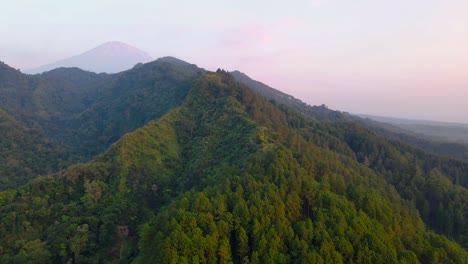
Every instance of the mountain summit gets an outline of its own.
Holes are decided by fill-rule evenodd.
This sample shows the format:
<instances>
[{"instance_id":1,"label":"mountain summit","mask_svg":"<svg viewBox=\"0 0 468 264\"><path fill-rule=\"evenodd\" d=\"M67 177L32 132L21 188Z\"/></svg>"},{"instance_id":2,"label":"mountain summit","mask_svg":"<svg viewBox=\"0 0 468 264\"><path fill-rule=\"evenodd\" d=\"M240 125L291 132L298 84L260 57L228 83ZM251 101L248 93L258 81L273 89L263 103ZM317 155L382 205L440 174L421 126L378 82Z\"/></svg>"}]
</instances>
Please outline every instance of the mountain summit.
<instances>
[{"instance_id":1,"label":"mountain summit","mask_svg":"<svg viewBox=\"0 0 468 264\"><path fill-rule=\"evenodd\" d=\"M64 59L51 64L46 65L33 69L25 70L25 73L34 74L43 72L62 67L77 67L81 69L98 73L104 72L107 73L114 73L126 70L131 68L138 63L145 63L153 60L153 58L143 51L128 44L116 41L110 41L81 54Z\"/></svg>"}]
</instances>

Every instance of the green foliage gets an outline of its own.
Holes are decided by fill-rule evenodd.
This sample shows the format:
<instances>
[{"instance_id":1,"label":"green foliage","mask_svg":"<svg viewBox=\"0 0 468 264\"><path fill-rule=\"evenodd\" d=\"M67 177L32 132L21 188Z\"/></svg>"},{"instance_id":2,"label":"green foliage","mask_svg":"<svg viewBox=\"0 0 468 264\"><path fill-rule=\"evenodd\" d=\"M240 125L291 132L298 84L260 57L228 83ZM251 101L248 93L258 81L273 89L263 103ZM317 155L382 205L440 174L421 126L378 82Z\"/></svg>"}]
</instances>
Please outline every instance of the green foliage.
<instances>
[{"instance_id":1,"label":"green foliage","mask_svg":"<svg viewBox=\"0 0 468 264\"><path fill-rule=\"evenodd\" d=\"M459 247L453 252L454 244L445 240L445 244L431 244L432 235L426 232L414 209L408 206L382 177L354 161L326 150L314 147L313 142L297 142L281 140L279 130L284 138L292 138L296 132L278 124L285 118L283 113L276 112L279 116L273 116L264 122L270 132L270 136L264 137L265 130L258 131L258 146L245 167L250 169L233 169L234 175L227 173L221 178L197 192L188 192L166 207L145 226L145 238L140 244L142 252L140 261L144 262L167 263L175 259L185 260L195 259L203 263L230 261L237 263L248 261L264 263L280 263L317 261L330 262L385 263L412 262L439 262L438 256L433 255L434 246L455 263L464 261L467 253ZM251 119L263 120L252 111L247 113ZM212 81L222 89L224 83L217 79L210 77ZM307 170L321 164L329 165L319 170ZM424 247L417 247L420 240L427 241ZM213 207L213 201L222 202L219 206ZM210 114L197 120L209 120ZM200 176L210 178L210 171ZM191 132L191 142L197 141ZM220 212L213 208L226 208ZM258 104L268 104L261 99ZM211 139L209 133L204 139ZM222 98L217 90L217 98ZM219 242L211 243L212 238ZM194 241L203 241L202 245ZM297 160L294 155L301 155ZM339 161L346 162L346 167Z\"/></svg>"},{"instance_id":2,"label":"green foliage","mask_svg":"<svg viewBox=\"0 0 468 264\"><path fill-rule=\"evenodd\" d=\"M291 126L304 129L305 120L317 121L308 132L301 135L312 140L318 145L355 158L359 162L371 168L385 178L387 182L394 186L401 196L412 203L419 211L422 218L429 227L455 240L468 248L468 212L464 209L468 207L468 163L452 159L430 155L400 142L405 142L429 152L464 160L468 160L468 148L463 145L452 143L430 141L424 137L412 134L392 126L352 117L344 113L329 110L324 106L308 106L299 100L277 91L263 84L253 80L239 72L232 72L232 76L237 80L248 85L261 94L286 106L285 111L292 109L303 114L302 118L297 118L295 113L288 117ZM338 179L342 177L335 177L333 184L334 188L343 188L343 182ZM432 127L430 132L439 133L436 127ZM321 164L318 173L325 169ZM451 129L440 129L446 132ZM382 136L392 141L385 140Z\"/></svg>"},{"instance_id":3,"label":"green foliage","mask_svg":"<svg viewBox=\"0 0 468 264\"><path fill-rule=\"evenodd\" d=\"M40 129L29 128L0 109L0 130L3 134L0 138L0 190L12 188L25 183L32 178L38 175L43 175L51 173L57 170L67 164L63 157L66 152L64 147L50 141Z\"/></svg>"},{"instance_id":4,"label":"green foliage","mask_svg":"<svg viewBox=\"0 0 468 264\"><path fill-rule=\"evenodd\" d=\"M158 120L124 136L91 162L73 165L61 172L38 178L17 189L0 192L0 263L28 262L85 263L335 263L466 263L468 254L464 248L445 237L428 230L419 215L422 211L409 190L398 184L400 180L412 188L417 187L429 214L433 212L433 202L441 202L435 220L445 224L453 222L452 231L458 230L467 217L462 212L449 206L454 200L464 207L466 178L463 169L466 164L448 160L439 160L434 166L434 157L376 136L360 126L347 123L319 121L266 100L222 71L202 75L189 81L196 73L181 77L167 61L141 71L123 73L117 86L128 92L125 96L130 96L132 83L159 74L167 79L162 82L186 89L177 100L161 108L159 114L174 108ZM121 133L150 118L156 111L145 103L143 108L151 112L130 114L128 119L110 130ZM150 97L150 86L141 85L144 94L135 101ZM448 208L459 219L454 221ZM101 133L106 126L97 126Z\"/></svg>"},{"instance_id":5,"label":"green foliage","mask_svg":"<svg viewBox=\"0 0 468 264\"><path fill-rule=\"evenodd\" d=\"M365 164L384 177L388 183L392 184L403 198L411 202L419 211L422 218L429 227L459 242L466 247L468 242L468 213L465 209L468 205L468 164L460 161L434 156L412 148L397 142L388 141L353 123L345 122L330 124L328 129L330 133L336 135L344 140L354 152L358 161Z\"/></svg>"},{"instance_id":6,"label":"green foliage","mask_svg":"<svg viewBox=\"0 0 468 264\"><path fill-rule=\"evenodd\" d=\"M463 133L468 128L447 127L427 126L428 130L434 129L436 131L429 131L431 134L435 132L435 137L425 135L422 131L410 131L410 126L403 125L399 127L395 124L387 124L366 119L361 122L373 131L390 139L401 141L421 149L430 153L467 161L468 161L468 142L463 142L462 138L466 136L467 132ZM447 130L454 134L449 136L447 135L440 135L436 136L438 133L438 129ZM459 141L454 139L459 138Z\"/></svg>"},{"instance_id":7,"label":"green foliage","mask_svg":"<svg viewBox=\"0 0 468 264\"><path fill-rule=\"evenodd\" d=\"M170 110L182 104L188 92L190 80L204 71L193 65L176 65L163 60L159 60L119 74L97 74L73 68L68 69L62 68L38 75L25 75L3 64L0 68L0 131L3 136L0 140L0 190L16 187L35 177L58 171L73 163L86 161L102 152L126 133L130 132L162 116Z\"/></svg>"}]
</instances>

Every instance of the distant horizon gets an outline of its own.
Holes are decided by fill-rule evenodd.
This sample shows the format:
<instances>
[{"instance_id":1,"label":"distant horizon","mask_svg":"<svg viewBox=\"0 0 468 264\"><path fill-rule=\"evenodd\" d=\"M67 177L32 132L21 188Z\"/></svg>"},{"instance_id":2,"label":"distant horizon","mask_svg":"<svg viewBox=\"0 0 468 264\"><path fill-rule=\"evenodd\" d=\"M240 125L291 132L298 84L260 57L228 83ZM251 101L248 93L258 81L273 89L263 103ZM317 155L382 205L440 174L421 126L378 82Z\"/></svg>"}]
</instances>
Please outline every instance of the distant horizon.
<instances>
[{"instance_id":1,"label":"distant horizon","mask_svg":"<svg viewBox=\"0 0 468 264\"><path fill-rule=\"evenodd\" d=\"M24 70L52 63L81 53L109 41L121 41L144 51L154 58L173 56L210 70L223 69L241 71L256 79L312 105L324 104L333 109L347 112L449 122L468 123L468 48L468 15L468 1L459 0L447 1L427 0L379 2L368 0L346 2L335 0L298 0L293 4L271 1L249 1L223 2L207 0L180 3L137 1L97 1L61 2L47 0L39 2L10 1L1 6L6 15L0 17L0 32L3 40L0 44L0 59L13 67Z\"/></svg>"},{"instance_id":2,"label":"distant horizon","mask_svg":"<svg viewBox=\"0 0 468 264\"><path fill-rule=\"evenodd\" d=\"M376 115L372 114L360 113L349 113L349 114L361 117L362 118L371 118L369 119L376 118L391 119L395 121L405 121L409 123L414 123L418 122L419 123L423 123L427 122L427 125L435 125L431 123L439 124L443 124L448 126L450 125L462 127L468 126L468 123L459 122L441 121L437 120L419 119L402 117L388 116Z\"/></svg>"},{"instance_id":3,"label":"distant horizon","mask_svg":"<svg viewBox=\"0 0 468 264\"><path fill-rule=\"evenodd\" d=\"M433 122L438 122L448 124L468 125L468 120L467 122L461 121L451 121L441 120L429 119L407 116L395 116L383 114L349 112L342 109L335 108L326 106L333 110L345 112L357 116L365 116L382 118L399 119L403 119L408 121ZM120 43L140 50L140 49L128 43L116 40L112 40L100 44L91 49L97 48L105 44L112 43ZM78 54L72 55L67 58L63 58L57 61L51 62L47 64L38 66L39 67L50 65L63 60L89 52L91 50L87 50ZM261 82L269 86L282 92L286 92L270 85L262 80L255 79L249 73L240 71L250 77L257 81ZM177 58L177 57L169 55L159 57L155 57L143 50L141 50L146 53L154 59L151 61L154 61L164 57L168 57L168 56ZM19 70L24 74L31 74L25 72L22 68L17 68L4 61L9 66ZM308 104L313 105L325 105L327 104L311 104L305 101L301 98L295 96L296 98L301 100ZM230 69L227 71L239 71L238 69ZM192 63L200 66L195 62L187 61L188 63ZM216 71L216 69L209 69L212 71Z\"/></svg>"}]
</instances>

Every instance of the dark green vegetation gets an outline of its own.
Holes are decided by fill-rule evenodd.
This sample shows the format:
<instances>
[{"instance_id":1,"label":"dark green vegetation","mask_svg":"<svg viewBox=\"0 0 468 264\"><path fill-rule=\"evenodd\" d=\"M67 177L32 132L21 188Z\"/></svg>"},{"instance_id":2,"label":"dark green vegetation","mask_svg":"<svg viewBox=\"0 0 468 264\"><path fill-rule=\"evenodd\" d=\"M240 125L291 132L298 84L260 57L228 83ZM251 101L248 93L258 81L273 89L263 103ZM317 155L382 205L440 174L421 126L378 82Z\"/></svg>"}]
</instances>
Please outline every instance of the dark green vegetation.
<instances>
[{"instance_id":1,"label":"dark green vegetation","mask_svg":"<svg viewBox=\"0 0 468 264\"><path fill-rule=\"evenodd\" d=\"M126 134L90 162L72 165L63 171L38 178L17 189L0 192L0 263L98 263L102 262L129 263L396 263L466 263L468 259L467 191L468 177L468 163L428 154L400 142L388 140L354 121L341 118L342 114L322 107L312 107L299 111L280 102L269 101L223 72L199 74L203 71L187 64L162 60L157 63L156 71L145 76L139 69L156 66L150 63L111 78L134 74L136 81L155 76L150 85L125 82L123 78L108 87L124 87L108 93L118 99L109 100L109 104L95 102L87 110L107 113L107 119L114 120L98 130L111 134L115 131L125 132L143 122L156 118L166 112L162 117L131 133ZM168 95L160 104L170 104L154 115L151 103L157 100L157 93L169 93L172 89L181 90ZM163 90L143 89L161 80L170 80L173 85ZM129 118L122 124L112 127L123 115L121 103L128 99ZM129 91L141 91L141 96L134 99ZM79 114L83 121L100 119ZM103 147L113 141L111 136L103 140Z\"/></svg>"},{"instance_id":2,"label":"dark green vegetation","mask_svg":"<svg viewBox=\"0 0 468 264\"><path fill-rule=\"evenodd\" d=\"M268 99L273 100L305 115L317 121L340 121L357 122L378 134L383 136L388 139L400 141L434 154L468 161L468 125L461 124L457 127L450 123L433 122L429 124L423 124L401 123L405 120L386 118L379 118L371 116L363 116L365 119L342 112L328 110L325 105L319 106L311 106L306 104L300 100L272 88L260 82L254 80L239 71L235 71L230 73L237 81L245 84ZM381 122L374 121L365 117L370 117ZM405 121L408 122L418 122L416 121Z\"/></svg>"},{"instance_id":3,"label":"dark green vegetation","mask_svg":"<svg viewBox=\"0 0 468 264\"><path fill-rule=\"evenodd\" d=\"M0 142L2 150L0 157L0 190L16 187L37 176L47 174L77 162L86 161L102 152L123 135L144 125L151 120L158 118L171 109L182 103L188 91L188 81L204 71L191 64L177 65L165 61L171 58L164 58L115 75L86 72L76 68L67 69L62 68L38 75L25 75L0 62L0 132L4 135Z\"/></svg>"},{"instance_id":4,"label":"dark green vegetation","mask_svg":"<svg viewBox=\"0 0 468 264\"><path fill-rule=\"evenodd\" d=\"M47 174L57 170L64 165L61 158L65 151L57 145L51 143L40 129L32 128L28 128L0 109L0 129L1 133L0 142L0 191L10 187L14 187L25 183L39 174Z\"/></svg>"},{"instance_id":5,"label":"dark green vegetation","mask_svg":"<svg viewBox=\"0 0 468 264\"><path fill-rule=\"evenodd\" d=\"M238 72L232 72L235 79L250 86L255 90L271 100L277 101L301 113L309 119L316 121L315 126L326 130L315 143L322 145L323 137L332 135L348 145L353 151L358 161L381 173L389 183L395 186L401 197L410 201L420 212L422 218L430 227L460 242L468 248L468 226L466 225L468 213L467 207L468 203L468 164L459 160L468 160L468 148L462 144L432 141L415 133L408 132L386 124L358 118L345 113L330 110L323 106L309 106L297 99L277 91ZM419 149L445 157L427 154ZM333 149L334 143L328 147ZM414 149L404 143L410 144ZM446 157L457 158L452 159Z\"/></svg>"},{"instance_id":6,"label":"dark green vegetation","mask_svg":"<svg viewBox=\"0 0 468 264\"><path fill-rule=\"evenodd\" d=\"M25 75L0 62L0 132L2 136L1 142L2 152L0 156L0 190L16 187L41 174L47 174L71 164L73 160L79 160L79 157L72 157L72 149L64 140L60 140L59 135L73 118L88 107L99 92L102 81L108 77L86 72L76 69L58 69L42 75L34 76Z\"/></svg>"}]
</instances>

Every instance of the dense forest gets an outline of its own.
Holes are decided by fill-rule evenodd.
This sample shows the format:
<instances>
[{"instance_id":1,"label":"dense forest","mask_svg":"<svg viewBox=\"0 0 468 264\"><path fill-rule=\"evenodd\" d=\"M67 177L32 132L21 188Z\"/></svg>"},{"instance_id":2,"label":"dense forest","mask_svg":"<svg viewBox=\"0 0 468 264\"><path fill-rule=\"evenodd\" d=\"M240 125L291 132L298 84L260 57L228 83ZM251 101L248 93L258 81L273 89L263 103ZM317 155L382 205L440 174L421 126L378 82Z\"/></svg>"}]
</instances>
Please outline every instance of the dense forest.
<instances>
[{"instance_id":1,"label":"dense forest","mask_svg":"<svg viewBox=\"0 0 468 264\"><path fill-rule=\"evenodd\" d=\"M118 74L97 74L74 68L67 69L61 68L37 75L25 75L14 69L0 63L0 130L4 136L1 140L0 167L0 190L17 187L38 175L43 175L63 169L74 163L87 161L99 154L126 133L130 132L163 115L168 111L182 103L188 91L188 81L205 71L192 64L174 64L174 59L162 58L155 61Z\"/></svg>"},{"instance_id":2,"label":"dense forest","mask_svg":"<svg viewBox=\"0 0 468 264\"><path fill-rule=\"evenodd\" d=\"M318 106L311 106L294 97L274 89L260 82L254 80L239 71L234 71L229 73L238 81L250 87L254 90L268 99L273 100L303 114L309 118L319 121L340 121L357 122L380 135L388 139L403 142L430 153L447 157L468 161L468 146L464 139L466 135L465 131L467 127L457 127L457 128L437 126L414 126L407 124L395 124L394 119L390 124L385 122L385 117L381 123L367 118L361 118L345 112L334 111L329 109L324 105Z\"/></svg>"},{"instance_id":3,"label":"dense forest","mask_svg":"<svg viewBox=\"0 0 468 264\"><path fill-rule=\"evenodd\" d=\"M50 146L52 153L44 147L44 157L62 151L72 159L84 161L106 149L88 162L74 164L59 172L62 167L50 168L58 172L36 178L24 185L0 192L0 263L293 263L468 263L468 163L427 153L399 141L390 140L363 125L325 107L309 107L307 111L259 94L224 71L210 73L172 58L166 58L119 74L98 76L99 92L94 101L77 110L59 133L52 129L57 124L28 123L27 119L2 104L1 127L15 127L18 135L30 135L33 127L39 129L37 138L31 138L30 148L39 145ZM12 147L15 135L2 143L19 161L27 157L27 146ZM22 171L4 171L0 175L13 181L24 175ZM17 78L29 81L44 77L39 75ZM54 162L33 157L34 162ZM66 139L77 131L74 139Z\"/></svg>"}]
</instances>

